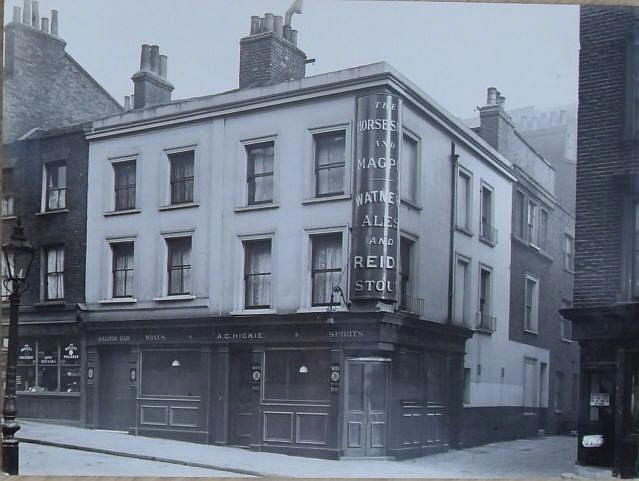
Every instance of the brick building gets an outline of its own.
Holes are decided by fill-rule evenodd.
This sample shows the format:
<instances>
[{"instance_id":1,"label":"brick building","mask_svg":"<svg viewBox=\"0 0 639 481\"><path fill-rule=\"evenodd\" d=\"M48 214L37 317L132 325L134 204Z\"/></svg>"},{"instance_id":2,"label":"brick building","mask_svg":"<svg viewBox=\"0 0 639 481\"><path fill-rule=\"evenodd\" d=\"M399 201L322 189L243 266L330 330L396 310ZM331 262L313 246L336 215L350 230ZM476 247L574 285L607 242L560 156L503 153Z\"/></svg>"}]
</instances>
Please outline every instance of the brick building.
<instances>
[{"instance_id":1,"label":"brick building","mask_svg":"<svg viewBox=\"0 0 639 481\"><path fill-rule=\"evenodd\" d=\"M14 21L5 26L4 131L5 137L4 150L2 207L3 236L7 240L19 216L27 236L35 248L35 259L28 279L29 289L22 296L19 333L20 337L17 382L19 413L21 417L44 418L78 423L82 417L80 399L82 376L81 338L75 307L85 299L86 209L88 143L85 137L86 125L77 122L121 111L121 107L95 80L64 51L65 42L57 35L57 12L53 12L51 30L48 18L38 19L37 2L25 2L24 19L20 7L14 8ZM7 302L7 291L2 287L2 301ZM3 309L4 316L8 316L8 309Z\"/></svg>"},{"instance_id":2,"label":"brick building","mask_svg":"<svg viewBox=\"0 0 639 481\"><path fill-rule=\"evenodd\" d=\"M581 347L581 379L578 460L580 464L612 467L614 474L624 477L636 476L636 459L639 435L639 291L639 259L638 255L639 213L639 9L635 7L604 7L582 6L580 11L579 110L577 158L576 239L574 308L564 312L573 322L573 335Z\"/></svg>"}]
</instances>

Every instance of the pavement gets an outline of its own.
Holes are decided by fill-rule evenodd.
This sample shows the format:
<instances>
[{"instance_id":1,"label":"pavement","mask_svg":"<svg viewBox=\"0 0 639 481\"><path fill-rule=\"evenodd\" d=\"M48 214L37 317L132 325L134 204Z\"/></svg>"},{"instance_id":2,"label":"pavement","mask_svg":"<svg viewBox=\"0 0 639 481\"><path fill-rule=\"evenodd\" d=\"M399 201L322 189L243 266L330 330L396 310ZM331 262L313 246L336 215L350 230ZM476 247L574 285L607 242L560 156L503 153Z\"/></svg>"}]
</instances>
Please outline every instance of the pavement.
<instances>
[{"instance_id":1,"label":"pavement","mask_svg":"<svg viewBox=\"0 0 639 481\"><path fill-rule=\"evenodd\" d=\"M170 465L201 469L208 474L194 473L189 476L211 476L320 477L371 477L382 478L417 477L426 478L593 478L610 477L600 471L592 475L585 475L573 464L576 459L577 437L552 436L495 443L478 447L452 451L415 459L400 461L360 459L324 460L253 451L233 447L217 446L130 435L122 432L94 430L29 421L20 421L22 428L17 434L22 443L39 446L48 466L37 474L63 475L68 473L56 457L46 457L45 446L85 451L98 455L117 456L132 464L141 461L166 463L168 477ZM125 462L122 474L127 474Z\"/></svg>"}]
</instances>

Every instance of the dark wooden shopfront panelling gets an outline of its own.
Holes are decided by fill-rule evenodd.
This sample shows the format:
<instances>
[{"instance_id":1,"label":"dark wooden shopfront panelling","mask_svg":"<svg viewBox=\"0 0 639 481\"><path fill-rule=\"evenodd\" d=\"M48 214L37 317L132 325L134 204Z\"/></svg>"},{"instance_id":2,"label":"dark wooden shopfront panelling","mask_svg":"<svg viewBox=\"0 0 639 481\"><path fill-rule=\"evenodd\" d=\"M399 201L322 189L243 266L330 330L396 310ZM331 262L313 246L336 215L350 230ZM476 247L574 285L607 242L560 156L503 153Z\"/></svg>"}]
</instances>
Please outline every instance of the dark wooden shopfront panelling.
<instances>
[{"instance_id":1,"label":"dark wooden shopfront panelling","mask_svg":"<svg viewBox=\"0 0 639 481\"><path fill-rule=\"evenodd\" d=\"M130 348L111 347L100 350L100 368L99 395L99 424L103 429L126 430L134 423L129 407L134 404L129 383L129 358Z\"/></svg>"},{"instance_id":2,"label":"dark wooden shopfront panelling","mask_svg":"<svg viewBox=\"0 0 639 481\"><path fill-rule=\"evenodd\" d=\"M345 416L346 430L344 455L349 456L383 456L387 455L388 427L388 392L389 362L381 360L355 360L351 359L347 361L346 374L346 407Z\"/></svg>"},{"instance_id":3,"label":"dark wooden shopfront panelling","mask_svg":"<svg viewBox=\"0 0 639 481\"><path fill-rule=\"evenodd\" d=\"M257 407L256 396L260 394L254 392L252 384L255 382L252 377L253 373L253 351L236 351L231 353L231 364L229 382L230 390L229 419L230 443L239 446L248 447L253 441L256 420L258 420L256 410Z\"/></svg>"}]
</instances>

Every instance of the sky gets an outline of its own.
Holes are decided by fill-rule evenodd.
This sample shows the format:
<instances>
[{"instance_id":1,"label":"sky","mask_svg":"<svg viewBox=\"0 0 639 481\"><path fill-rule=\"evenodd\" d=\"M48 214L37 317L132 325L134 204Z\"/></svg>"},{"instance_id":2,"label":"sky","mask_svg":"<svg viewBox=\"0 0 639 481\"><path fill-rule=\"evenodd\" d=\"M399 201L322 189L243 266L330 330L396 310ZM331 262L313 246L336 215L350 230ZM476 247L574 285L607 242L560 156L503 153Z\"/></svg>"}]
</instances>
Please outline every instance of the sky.
<instances>
[{"instance_id":1,"label":"sky","mask_svg":"<svg viewBox=\"0 0 639 481\"><path fill-rule=\"evenodd\" d=\"M496 86L506 98L507 109L532 105L543 108L576 102L578 73L578 5L535 5L436 3L415 1L304 0L303 14L293 16L292 27L298 30L298 45L316 63L307 65L307 76L383 61L388 62L453 114L463 118L476 116L475 107L485 104L487 87ZM59 34L67 43L66 50L120 102L134 91L130 77L139 69L140 48L142 43L159 44L160 53L168 55L168 79L174 84L173 100L211 94L238 88L239 40L249 33L251 15L263 16L265 12L283 15L293 0L40 0L40 15L48 17L51 9L59 10ZM11 21L13 5L22 6L22 0L5 0L5 21Z\"/></svg>"}]
</instances>

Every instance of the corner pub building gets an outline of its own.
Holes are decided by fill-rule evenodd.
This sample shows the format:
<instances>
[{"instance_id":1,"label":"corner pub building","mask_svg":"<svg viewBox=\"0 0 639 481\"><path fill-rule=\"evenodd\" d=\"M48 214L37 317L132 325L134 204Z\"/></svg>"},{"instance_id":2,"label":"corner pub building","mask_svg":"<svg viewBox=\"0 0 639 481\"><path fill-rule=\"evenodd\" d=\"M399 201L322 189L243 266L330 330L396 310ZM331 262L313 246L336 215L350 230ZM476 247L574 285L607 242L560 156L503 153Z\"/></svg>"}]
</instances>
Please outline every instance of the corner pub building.
<instances>
[{"instance_id":1,"label":"corner pub building","mask_svg":"<svg viewBox=\"0 0 639 481\"><path fill-rule=\"evenodd\" d=\"M451 292L454 258L454 195L459 160L494 191L494 202L507 207L493 210L495 228L510 233L511 175L507 160L387 64L380 63L305 78L306 55L296 46L297 32L280 16L252 17L250 35L241 40L239 88L227 93L172 102L166 59L156 46L142 46L140 71L135 74L132 109L94 122L90 133L86 286L86 301L79 314L86 337L86 390L84 397L87 427L127 430L132 433L320 457L411 457L458 446L463 402L465 342L473 335L467 315L478 305L507 322L508 299L488 298L489 293L509 292L507 268L491 271L491 285L479 289L479 275L465 278L461 317L455 317ZM510 242L482 244L477 236L465 235L477 262L488 267L510 257Z\"/></svg>"}]
</instances>

